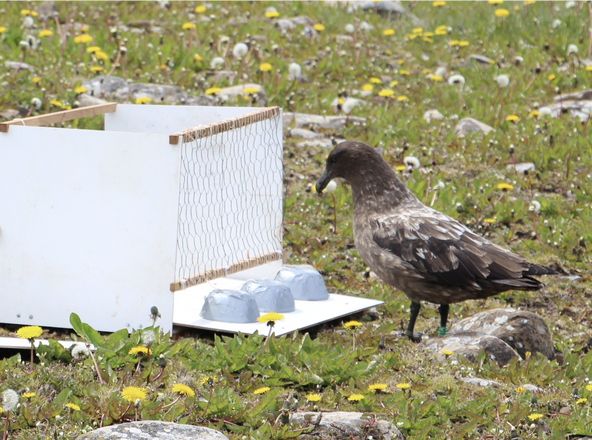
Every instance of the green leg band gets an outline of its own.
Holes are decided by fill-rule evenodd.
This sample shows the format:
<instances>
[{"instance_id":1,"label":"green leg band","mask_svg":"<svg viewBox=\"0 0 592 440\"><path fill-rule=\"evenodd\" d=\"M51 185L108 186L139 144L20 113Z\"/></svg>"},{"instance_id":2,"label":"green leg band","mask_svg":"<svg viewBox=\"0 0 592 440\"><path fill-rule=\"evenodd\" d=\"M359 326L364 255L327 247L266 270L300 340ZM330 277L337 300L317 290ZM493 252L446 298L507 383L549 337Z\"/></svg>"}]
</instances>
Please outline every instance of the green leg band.
<instances>
[{"instance_id":1,"label":"green leg band","mask_svg":"<svg viewBox=\"0 0 592 440\"><path fill-rule=\"evenodd\" d=\"M446 336L447 332L447 327L440 327L438 330L438 336Z\"/></svg>"}]
</instances>

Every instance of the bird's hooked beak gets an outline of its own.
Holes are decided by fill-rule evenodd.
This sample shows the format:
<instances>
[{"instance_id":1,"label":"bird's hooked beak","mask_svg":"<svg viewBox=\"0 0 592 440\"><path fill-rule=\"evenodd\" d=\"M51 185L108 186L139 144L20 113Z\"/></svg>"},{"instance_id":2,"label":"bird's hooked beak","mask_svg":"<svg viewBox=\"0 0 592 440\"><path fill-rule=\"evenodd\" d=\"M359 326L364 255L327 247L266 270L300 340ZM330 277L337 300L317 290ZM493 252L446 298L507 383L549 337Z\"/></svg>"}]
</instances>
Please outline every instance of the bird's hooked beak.
<instances>
[{"instance_id":1,"label":"bird's hooked beak","mask_svg":"<svg viewBox=\"0 0 592 440\"><path fill-rule=\"evenodd\" d=\"M316 188L317 194L321 195L324 189L325 189L332 179L332 171L328 171L326 168L319 178L316 184Z\"/></svg>"}]
</instances>

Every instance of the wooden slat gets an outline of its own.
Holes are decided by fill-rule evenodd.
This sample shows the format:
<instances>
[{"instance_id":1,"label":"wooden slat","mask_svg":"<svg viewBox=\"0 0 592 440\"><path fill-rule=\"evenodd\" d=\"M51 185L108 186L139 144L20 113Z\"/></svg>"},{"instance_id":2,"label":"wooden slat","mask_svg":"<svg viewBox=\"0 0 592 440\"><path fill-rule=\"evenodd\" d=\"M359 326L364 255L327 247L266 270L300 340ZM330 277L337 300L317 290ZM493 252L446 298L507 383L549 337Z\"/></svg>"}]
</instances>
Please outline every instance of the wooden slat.
<instances>
[{"instance_id":1,"label":"wooden slat","mask_svg":"<svg viewBox=\"0 0 592 440\"><path fill-rule=\"evenodd\" d=\"M17 119L10 121L0 123L0 132L8 132L9 125L40 126L45 126L55 123L59 123L81 118L101 115L107 113L115 112L117 104L113 102L68 110L37 116L27 118Z\"/></svg>"}]
</instances>

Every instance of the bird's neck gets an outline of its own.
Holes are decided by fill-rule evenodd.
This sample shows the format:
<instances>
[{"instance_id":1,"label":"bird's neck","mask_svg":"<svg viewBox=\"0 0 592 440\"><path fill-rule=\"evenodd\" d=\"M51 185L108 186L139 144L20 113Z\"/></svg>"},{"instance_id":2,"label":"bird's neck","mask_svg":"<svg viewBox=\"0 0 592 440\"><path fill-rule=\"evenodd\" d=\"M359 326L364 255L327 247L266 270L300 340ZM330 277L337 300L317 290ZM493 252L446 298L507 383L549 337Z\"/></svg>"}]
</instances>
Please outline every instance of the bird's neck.
<instances>
[{"instance_id":1,"label":"bird's neck","mask_svg":"<svg viewBox=\"0 0 592 440\"><path fill-rule=\"evenodd\" d=\"M385 162L385 167L370 169L365 169L349 179L352 187L352 191L354 210L354 215L362 213L366 214L373 213L383 213L400 207L418 203L419 201L415 196L396 175L389 166Z\"/></svg>"}]
</instances>

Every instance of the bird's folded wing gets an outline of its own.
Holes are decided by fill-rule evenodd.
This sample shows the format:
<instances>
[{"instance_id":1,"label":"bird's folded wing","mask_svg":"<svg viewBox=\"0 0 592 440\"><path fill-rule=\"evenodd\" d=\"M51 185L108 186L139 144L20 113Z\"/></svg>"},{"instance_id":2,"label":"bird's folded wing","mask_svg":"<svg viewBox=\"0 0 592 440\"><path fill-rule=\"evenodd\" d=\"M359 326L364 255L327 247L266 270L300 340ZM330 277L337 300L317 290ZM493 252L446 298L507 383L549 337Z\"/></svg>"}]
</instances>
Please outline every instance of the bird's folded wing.
<instances>
[{"instance_id":1,"label":"bird's folded wing","mask_svg":"<svg viewBox=\"0 0 592 440\"><path fill-rule=\"evenodd\" d=\"M400 215L381 216L370 221L373 241L384 251L392 253L412 266L416 274L422 277L426 282L448 286L471 286L478 288L495 285L506 285L520 287L534 287L539 285L538 281L528 277L524 278L531 266L523 257L512 253L474 233L456 221L436 211L429 213L422 212L415 216L408 213Z\"/></svg>"}]
</instances>

